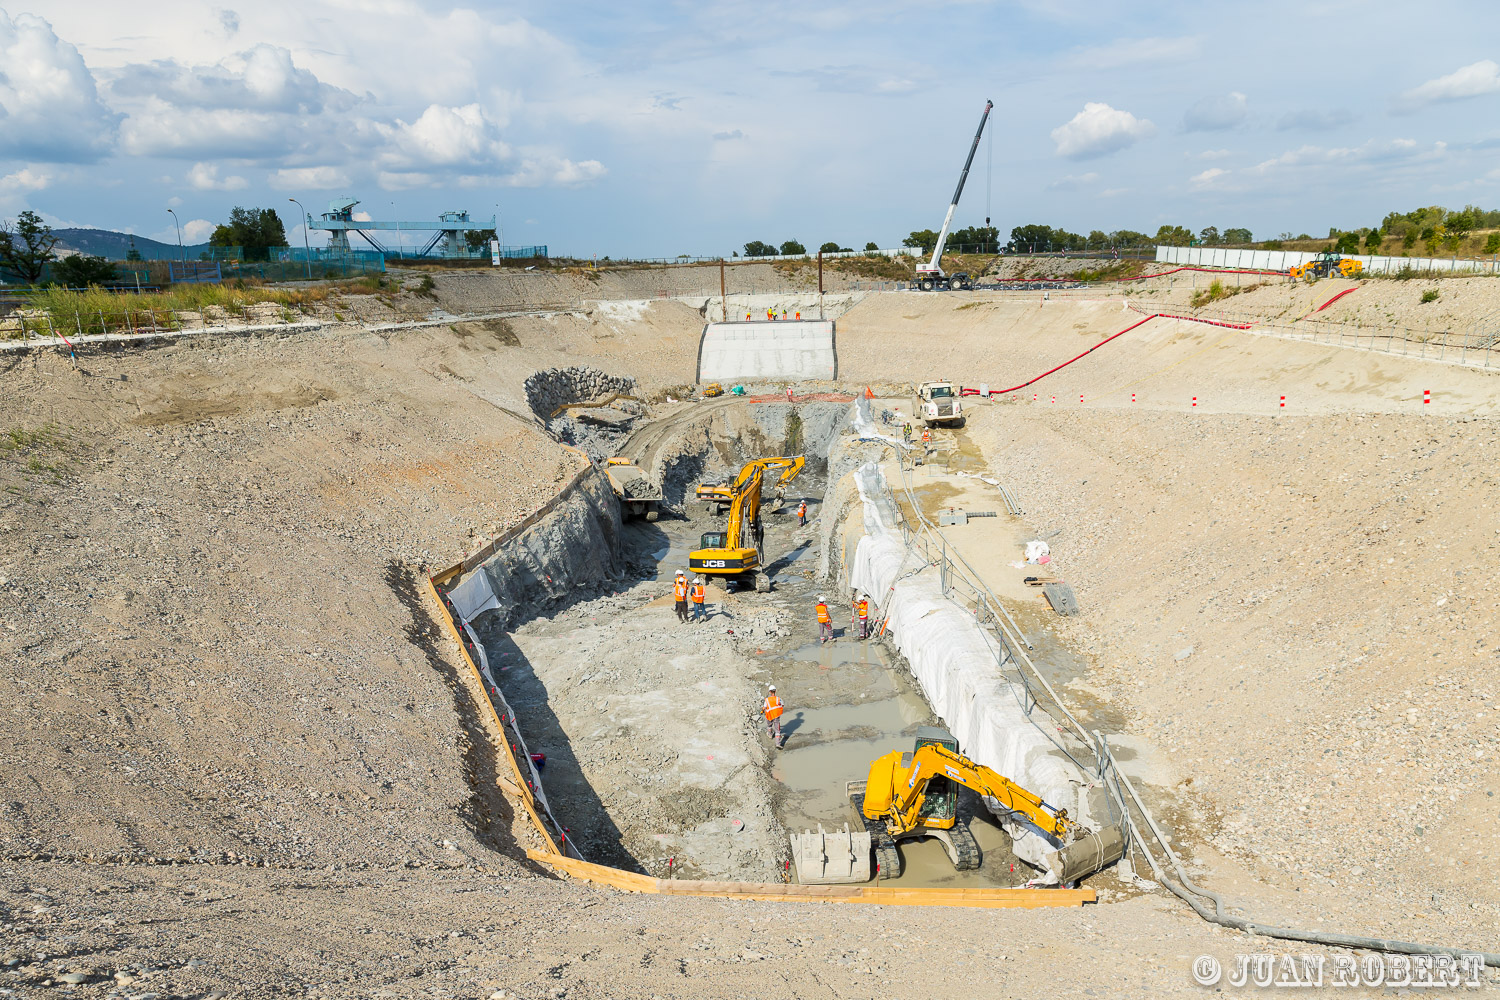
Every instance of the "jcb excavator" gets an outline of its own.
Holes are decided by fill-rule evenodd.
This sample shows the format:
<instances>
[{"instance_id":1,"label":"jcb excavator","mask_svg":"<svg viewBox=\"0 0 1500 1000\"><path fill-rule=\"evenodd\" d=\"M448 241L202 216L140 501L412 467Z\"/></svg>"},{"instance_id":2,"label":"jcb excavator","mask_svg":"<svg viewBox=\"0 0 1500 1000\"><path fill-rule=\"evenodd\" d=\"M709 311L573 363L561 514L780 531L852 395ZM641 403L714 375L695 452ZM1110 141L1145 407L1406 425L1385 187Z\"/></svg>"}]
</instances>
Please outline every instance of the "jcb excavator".
<instances>
[{"instance_id":1,"label":"jcb excavator","mask_svg":"<svg viewBox=\"0 0 1500 1000\"><path fill-rule=\"evenodd\" d=\"M778 457L755 460L744 467L735 481L698 485L695 497L700 501L716 506L715 514L722 515L731 503L737 483L747 476L752 466L759 465L766 471L781 469L782 474L776 484L773 496L775 504L780 504L784 497L785 488L794 480L804 467L805 460L804 456Z\"/></svg>"},{"instance_id":2,"label":"jcb excavator","mask_svg":"<svg viewBox=\"0 0 1500 1000\"><path fill-rule=\"evenodd\" d=\"M725 530L721 532L705 532L701 537L702 548L689 552L689 565L692 570L708 575L739 579L763 593L770 591L770 577L760 570L764 531L760 521L761 491L767 460L758 460L747 464L730 487L729 514Z\"/></svg>"},{"instance_id":3,"label":"jcb excavator","mask_svg":"<svg viewBox=\"0 0 1500 1000\"><path fill-rule=\"evenodd\" d=\"M932 836L942 841L956 870L979 868L981 854L972 833L957 821L957 785L964 785L1032 826L1058 847L1046 865L1059 883L1071 885L1122 857L1125 843L1119 826L1108 826L1097 832L1084 831L1062 808L1055 807L986 766L977 764L958 752L956 740L947 732L932 726L920 728L912 752L894 751L872 761L866 782L849 782L845 789L869 830L883 878L899 877L902 867L897 840Z\"/></svg>"}]
</instances>

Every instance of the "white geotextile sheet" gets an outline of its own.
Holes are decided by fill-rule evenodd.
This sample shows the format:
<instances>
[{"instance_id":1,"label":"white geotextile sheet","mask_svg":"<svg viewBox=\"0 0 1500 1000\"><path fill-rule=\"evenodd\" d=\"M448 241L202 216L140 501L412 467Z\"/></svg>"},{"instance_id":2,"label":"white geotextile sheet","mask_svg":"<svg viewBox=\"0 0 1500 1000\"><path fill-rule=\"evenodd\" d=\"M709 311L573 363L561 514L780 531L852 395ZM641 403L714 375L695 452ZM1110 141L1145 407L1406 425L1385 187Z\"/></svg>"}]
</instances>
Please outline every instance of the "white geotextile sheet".
<instances>
[{"instance_id":1,"label":"white geotextile sheet","mask_svg":"<svg viewBox=\"0 0 1500 1000\"><path fill-rule=\"evenodd\" d=\"M1050 724L1050 717L1036 706L1030 719L1023 710L1025 691L1004 676L999 665L1000 650L995 639L979 626L973 615L943 595L937 569L918 571L921 557L908 551L887 500L885 478L874 462L861 466L854 474L864 508L865 535L858 544L851 573L851 586L870 595L884 613L895 642L932 707L959 742L965 756L996 771L1043 798L1051 806L1067 809L1070 817L1089 828L1096 826L1088 810L1088 778L1047 739L1036 723ZM986 803L1013 839L1016 856L1050 872L1045 856L1060 845L986 798Z\"/></svg>"}]
</instances>

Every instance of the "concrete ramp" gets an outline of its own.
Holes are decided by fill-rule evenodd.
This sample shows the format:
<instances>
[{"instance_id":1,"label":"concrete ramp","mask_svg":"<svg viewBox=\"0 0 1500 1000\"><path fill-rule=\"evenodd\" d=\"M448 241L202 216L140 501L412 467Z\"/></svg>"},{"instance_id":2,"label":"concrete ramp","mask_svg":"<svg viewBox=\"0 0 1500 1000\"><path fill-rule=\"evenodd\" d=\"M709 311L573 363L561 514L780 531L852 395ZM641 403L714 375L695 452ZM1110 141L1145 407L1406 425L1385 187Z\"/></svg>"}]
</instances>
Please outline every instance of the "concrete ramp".
<instances>
[{"instance_id":1,"label":"concrete ramp","mask_svg":"<svg viewBox=\"0 0 1500 1000\"><path fill-rule=\"evenodd\" d=\"M833 380L837 374L834 321L789 320L710 323L705 326L700 344L697 382L727 382L746 379Z\"/></svg>"}]
</instances>

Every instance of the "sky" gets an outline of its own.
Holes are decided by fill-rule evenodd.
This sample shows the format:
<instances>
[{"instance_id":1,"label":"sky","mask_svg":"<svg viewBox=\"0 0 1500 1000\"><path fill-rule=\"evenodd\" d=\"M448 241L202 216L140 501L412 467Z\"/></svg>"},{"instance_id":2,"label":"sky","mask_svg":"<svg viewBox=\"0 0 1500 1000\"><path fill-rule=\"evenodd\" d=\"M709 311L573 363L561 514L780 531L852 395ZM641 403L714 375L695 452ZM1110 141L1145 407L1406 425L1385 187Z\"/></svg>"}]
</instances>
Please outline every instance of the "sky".
<instances>
[{"instance_id":1,"label":"sky","mask_svg":"<svg viewBox=\"0 0 1500 1000\"><path fill-rule=\"evenodd\" d=\"M728 254L748 241L896 245L910 230L939 227L986 99L996 103L954 226L1045 224L1076 231L1129 229L1154 233L1161 224L1249 228L1258 237L1375 225L1387 212L1427 205L1500 204L1500 3L1372 0L1233 4L1009 0L672 2L448 3L437 0L156 0L146 8L113 0L0 0L0 220L31 208L55 226L94 226L174 241L173 208L189 242L202 241L236 204L278 209L295 244L303 237L296 197L315 215L346 194L374 219L424 220L458 208L481 220L498 215L507 245L547 244L554 255L668 256Z\"/></svg>"}]
</instances>

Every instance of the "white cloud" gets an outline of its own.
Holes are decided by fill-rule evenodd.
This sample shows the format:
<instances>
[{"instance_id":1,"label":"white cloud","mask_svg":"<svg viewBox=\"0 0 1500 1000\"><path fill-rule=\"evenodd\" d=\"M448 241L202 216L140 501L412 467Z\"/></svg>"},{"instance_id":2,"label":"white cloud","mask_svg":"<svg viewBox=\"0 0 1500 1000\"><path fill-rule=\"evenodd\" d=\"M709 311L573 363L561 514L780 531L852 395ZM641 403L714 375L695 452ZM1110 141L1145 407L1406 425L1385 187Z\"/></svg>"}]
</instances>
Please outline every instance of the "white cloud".
<instances>
[{"instance_id":1,"label":"white cloud","mask_svg":"<svg viewBox=\"0 0 1500 1000\"><path fill-rule=\"evenodd\" d=\"M1229 149L1212 149L1199 152L1195 154L1190 153L1186 154L1191 158L1206 161L1214 161L1229 158L1232 154Z\"/></svg>"},{"instance_id":2,"label":"white cloud","mask_svg":"<svg viewBox=\"0 0 1500 1000\"><path fill-rule=\"evenodd\" d=\"M218 177L219 166L198 161L191 167L186 176L187 183L196 190L207 190L230 191L241 190L248 186L248 182L241 176L229 176L222 179Z\"/></svg>"},{"instance_id":3,"label":"white cloud","mask_svg":"<svg viewBox=\"0 0 1500 1000\"><path fill-rule=\"evenodd\" d=\"M75 46L61 40L46 20L26 13L12 19L0 8L0 161L28 160L40 162L92 162L108 152L113 145L119 118L99 100L95 80Z\"/></svg>"},{"instance_id":4,"label":"white cloud","mask_svg":"<svg viewBox=\"0 0 1500 1000\"><path fill-rule=\"evenodd\" d=\"M1189 132L1222 130L1232 128L1242 123L1248 115L1247 98L1242 92L1232 92L1226 95L1202 98L1185 112L1183 121L1184 129Z\"/></svg>"},{"instance_id":5,"label":"white cloud","mask_svg":"<svg viewBox=\"0 0 1500 1000\"><path fill-rule=\"evenodd\" d=\"M27 167L5 176L0 176L0 211L11 213L27 205L26 195L30 192L43 190L52 182L52 176L31 167Z\"/></svg>"},{"instance_id":6,"label":"white cloud","mask_svg":"<svg viewBox=\"0 0 1500 1000\"><path fill-rule=\"evenodd\" d=\"M1115 109L1108 104L1091 102L1070 121L1052 130L1051 137L1056 144L1056 153L1061 156L1077 159L1097 157L1119 150L1155 133L1155 125L1148 120L1138 118L1129 112Z\"/></svg>"},{"instance_id":7,"label":"white cloud","mask_svg":"<svg viewBox=\"0 0 1500 1000\"><path fill-rule=\"evenodd\" d=\"M283 191L344 189L350 187L352 182L348 173L340 167L324 166L280 169L269 175L268 182L272 188Z\"/></svg>"},{"instance_id":8,"label":"white cloud","mask_svg":"<svg viewBox=\"0 0 1500 1000\"><path fill-rule=\"evenodd\" d=\"M573 161L568 159L549 155L522 157L518 169L504 181L512 187L562 186L567 187L588 184L601 178L608 172L603 164L596 160Z\"/></svg>"},{"instance_id":9,"label":"white cloud","mask_svg":"<svg viewBox=\"0 0 1500 1000\"><path fill-rule=\"evenodd\" d=\"M323 83L311 71L295 66L288 49L262 44L229 56L214 65L188 66L169 60L129 65L117 73L109 89L116 98L155 98L179 108L224 109L318 115L324 108L347 109L356 102L355 95Z\"/></svg>"},{"instance_id":10,"label":"white cloud","mask_svg":"<svg viewBox=\"0 0 1500 1000\"><path fill-rule=\"evenodd\" d=\"M1481 60L1441 77L1426 82L1397 96L1394 109L1399 113L1410 113L1430 104L1460 100L1500 92L1500 65L1491 60Z\"/></svg>"},{"instance_id":11,"label":"white cloud","mask_svg":"<svg viewBox=\"0 0 1500 1000\"><path fill-rule=\"evenodd\" d=\"M1447 144L1439 141L1428 147L1422 147L1413 139L1395 139L1386 141L1370 140L1356 147L1341 147L1329 148L1307 145L1261 162L1251 169L1257 174L1266 174L1283 169L1336 164L1351 167L1361 167L1384 163L1434 160L1446 155Z\"/></svg>"},{"instance_id":12,"label":"white cloud","mask_svg":"<svg viewBox=\"0 0 1500 1000\"><path fill-rule=\"evenodd\" d=\"M1216 186L1219 179L1228 175L1231 171L1221 168L1209 168L1190 178L1190 184L1197 189L1204 189Z\"/></svg>"},{"instance_id":13,"label":"white cloud","mask_svg":"<svg viewBox=\"0 0 1500 1000\"><path fill-rule=\"evenodd\" d=\"M216 227L214 222L204 219L194 219L181 222L181 238L184 245L206 242ZM169 224L162 230L149 235L160 242L176 245L178 239L178 231L174 225Z\"/></svg>"},{"instance_id":14,"label":"white cloud","mask_svg":"<svg viewBox=\"0 0 1500 1000\"><path fill-rule=\"evenodd\" d=\"M387 166L406 168L424 166L466 167L475 172L497 165L510 156L510 148L500 139L498 126L490 120L481 106L475 103L460 107L429 106L415 122L409 123L398 119L394 124L376 126L394 147L381 158Z\"/></svg>"},{"instance_id":15,"label":"white cloud","mask_svg":"<svg viewBox=\"0 0 1500 1000\"><path fill-rule=\"evenodd\" d=\"M1048 189L1063 191L1074 191L1086 185L1091 184L1099 179L1099 174L1095 172L1090 172L1080 175L1068 175L1057 179L1048 184Z\"/></svg>"}]
</instances>

